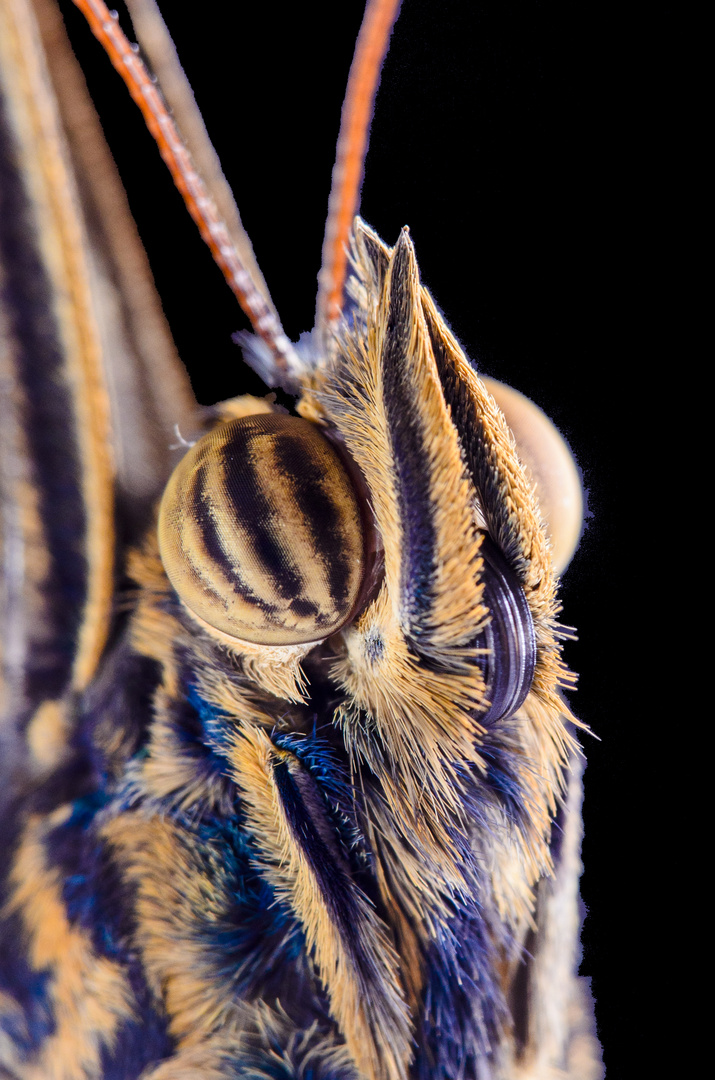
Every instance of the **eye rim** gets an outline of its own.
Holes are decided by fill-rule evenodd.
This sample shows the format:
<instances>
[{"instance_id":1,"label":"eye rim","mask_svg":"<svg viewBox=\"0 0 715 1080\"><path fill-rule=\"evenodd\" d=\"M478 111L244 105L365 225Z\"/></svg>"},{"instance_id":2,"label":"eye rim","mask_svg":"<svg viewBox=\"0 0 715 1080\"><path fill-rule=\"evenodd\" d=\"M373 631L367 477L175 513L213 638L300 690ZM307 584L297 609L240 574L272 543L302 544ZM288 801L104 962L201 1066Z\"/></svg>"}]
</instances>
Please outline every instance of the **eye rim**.
<instances>
[{"instance_id":1,"label":"eye rim","mask_svg":"<svg viewBox=\"0 0 715 1080\"><path fill-rule=\"evenodd\" d=\"M238 656L259 658L266 653L278 661L289 662L300 659L317 646L322 644L325 639L283 645L256 643L248 640L235 637L213 626L191 609L177 593L178 598L183 610L194 624L215 641L222 646Z\"/></svg>"},{"instance_id":2,"label":"eye rim","mask_svg":"<svg viewBox=\"0 0 715 1080\"><path fill-rule=\"evenodd\" d=\"M160 504L157 529L160 555L164 570L184 610L207 632L228 647L248 652L259 649L286 650L313 648L341 631L367 605L366 591L372 588L371 568L376 560L375 531L367 504L366 486L338 439L331 438L324 426L310 419L274 409L231 416L211 427L181 458L167 482ZM206 601L206 593L222 594L209 581L206 563L195 560L183 540L181 524L191 486L212 452L217 451L211 467L218 468L220 453L231 467L233 460L262 461L265 452L259 449L254 459L248 453L251 441L265 435L276 437L276 445L293 465L284 475L300 489L305 478L291 456L297 448L315 466L313 487L295 499L308 532L313 531L315 539L312 557L325 568L326 594L338 611L339 599L330 590L330 551L319 547L322 519L310 515L310 495L316 490L337 510L338 542L345 537L347 579L351 601L327 631L312 626L308 631L291 633L288 641L265 640L286 630L266 619L267 630L259 630L259 640L243 632L247 624L233 625ZM232 510L245 533L247 519L240 517L240 500L232 502L231 497L241 493L243 481L229 471L221 477L225 482L212 488L198 482L193 506L185 518L201 536L202 520L225 530L221 501ZM300 552L284 541L288 534L279 529L283 544L277 545L298 568ZM317 615L327 619L332 610L318 601L323 597L312 595ZM205 551L210 566L226 576L226 567ZM283 595L292 604L306 598L298 592ZM252 613L260 612L263 604L258 593ZM275 571L276 588L281 591L279 567ZM311 460L310 448L319 448ZM201 593L200 603L195 602L197 591ZM203 514L196 514L199 500ZM272 483L261 490L271 491ZM266 573L274 572L266 563Z\"/></svg>"}]
</instances>

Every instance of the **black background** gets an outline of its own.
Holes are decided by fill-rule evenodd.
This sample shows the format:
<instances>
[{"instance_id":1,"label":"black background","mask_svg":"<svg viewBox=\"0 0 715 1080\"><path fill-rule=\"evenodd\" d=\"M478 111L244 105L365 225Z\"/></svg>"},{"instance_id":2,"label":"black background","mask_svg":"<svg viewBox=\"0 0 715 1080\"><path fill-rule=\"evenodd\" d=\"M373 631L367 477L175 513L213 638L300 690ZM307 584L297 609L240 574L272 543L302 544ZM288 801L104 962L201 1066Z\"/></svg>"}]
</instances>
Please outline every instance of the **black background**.
<instances>
[{"instance_id":1,"label":"black background","mask_svg":"<svg viewBox=\"0 0 715 1080\"><path fill-rule=\"evenodd\" d=\"M591 10L558 4L405 0L382 77L367 160L361 214L391 244L404 224L410 225L423 277L469 355L481 370L514 385L543 407L566 436L583 471L590 515L579 551L564 578L562 620L579 630L579 641L567 645L567 660L581 678L572 708L593 730L582 738L587 756L583 896L590 913L585 925L583 974L591 976L609 1076L626 1075L623 1055L645 1036L632 1022L638 996L640 946L638 884L649 817L636 807L640 782L634 731L640 722L638 676L625 657L639 618L629 605L633 571L633 525L623 521L639 454L631 433L636 363L620 323L628 298L620 172L625 131L615 116L610 31ZM185 5L165 14L287 332L293 338L312 324L323 227L343 92L362 11L361 2L345 2L326 12L310 4L261 5ZM65 14L146 244L164 308L202 404L255 388L230 335L247 324L187 215L129 97L71 6Z\"/></svg>"}]
</instances>

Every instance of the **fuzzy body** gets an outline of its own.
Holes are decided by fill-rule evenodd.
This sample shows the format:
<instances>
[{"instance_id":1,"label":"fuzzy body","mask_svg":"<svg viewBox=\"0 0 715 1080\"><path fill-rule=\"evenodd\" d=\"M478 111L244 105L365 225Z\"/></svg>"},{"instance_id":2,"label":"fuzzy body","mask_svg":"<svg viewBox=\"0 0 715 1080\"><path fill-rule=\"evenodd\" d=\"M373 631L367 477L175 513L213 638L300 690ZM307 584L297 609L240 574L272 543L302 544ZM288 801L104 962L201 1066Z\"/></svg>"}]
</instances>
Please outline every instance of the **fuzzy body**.
<instances>
[{"instance_id":1,"label":"fuzzy body","mask_svg":"<svg viewBox=\"0 0 715 1080\"><path fill-rule=\"evenodd\" d=\"M317 377L301 408L330 418L365 474L386 563L377 594L349 628L317 649L244 652L196 621L177 596L160 564L154 527L127 564L128 584L135 600L89 688L29 721L29 743L41 749L36 790L15 808L3 923L7 1066L15 1076L293 1076L419 1078L542 1076L555 1066L584 1076L577 983L572 975L577 916L579 770L575 742L556 688L562 677L552 625L553 589L527 560L511 557L538 621L539 644L535 687L516 716L483 725L485 686L473 644L485 622L479 525L500 513L473 480L480 459L463 452L456 427L444 423L442 389L427 332L443 345L443 366L464 364L419 284L408 239L391 252L361 225L352 286L355 302L327 375ZM402 405L390 427L390 340L377 347L374 336L390 332L389 309L408 289L418 330L398 359L425 367L411 425L401 432ZM552 1018L540 1009L533 989L558 967L562 999ZM500 417L465 366L471 408L499 429ZM492 436L495 488L503 501L499 472L510 445L504 428L504 447ZM463 586L447 595L435 576L437 565ZM513 485L529 522L528 487ZM418 482L400 460L423 460ZM250 412L255 404L243 398L229 412ZM540 926L534 908L555 909ZM429 470L446 483L435 494ZM535 950L539 934L557 938Z\"/></svg>"},{"instance_id":2,"label":"fuzzy body","mask_svg":"<svg viewBox=\"0 0 715 1080\"><path fill-rule=\"evenodd\" d=\"M545 1026L550 1044L562 1037L563 1063L580 1079L591 1037L563 943L552 944L554 956L530 958L536 934L499 916L493 851L485 852L480 824L509 844L504 819L524 812L514 748L528 715L482 741L481 752L490 767L464 789L471 826L461 834L459 868L469 890L432 878L430 888L453 898L436 938L419 941L420 1012L405 1009L407 957L396 958L395 937L404 935L404 916L383 903L365 804L384 796L377 778L363 776L363 792L357 794L346 764L343 740L332 721L339 696L321 658L310 665L310 705L281 703L264 693L192 628L162 573L155 551L133 559L133 572L145 587L142 599L78 709L74 736L61 761L22 807L5 835L15 837L2 930L5 1066L12 1077L190 1077L445 1077L547 1076L540 1068L516 1072L514 1055L527 1050L534 1025ZM559 898L552 880L541 884L539 905L559 904L550 930L571 939L577 930L579 769L574 761L573 790L561 811L553 851ZM335 1013L344 996L356 1003L367 1032L387 1027L385 1042L362 1072L348 1051ZM529 1004L528 985L553 978L558 967L566 1013L557 1008L555 1027ZM389 1057L398 1037L414 1032L421 1046L410 1069ZM335 955L336 974L321 979L315 956Z\"/></svg>"}]
</instances>

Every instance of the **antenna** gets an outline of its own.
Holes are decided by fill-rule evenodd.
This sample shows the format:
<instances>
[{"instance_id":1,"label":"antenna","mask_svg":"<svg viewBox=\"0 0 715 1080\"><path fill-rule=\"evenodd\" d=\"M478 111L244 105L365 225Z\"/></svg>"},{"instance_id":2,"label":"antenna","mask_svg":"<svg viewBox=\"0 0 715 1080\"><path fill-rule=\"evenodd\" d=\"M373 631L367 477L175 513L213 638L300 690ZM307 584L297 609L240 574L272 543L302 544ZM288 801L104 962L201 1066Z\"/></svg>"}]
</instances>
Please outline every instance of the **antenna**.
<instances>
[{"instance_id":1,"label":"antenna","mask_svg":"<svg viewBox=\"0 0 715 1080\"><path fill-rule=\"evenodd\" d=\"M274 382L290 385L304 366L284 332L252 253L252 248L222 174L166 28L154 0L133 0L132 16L146 26L148 52L169 84L179 89L170 96L181 103L180 109L191 131L195 154L206 174L220 176L211 183L214 199L173 119L157 83L119 26L117 12L110 12L103 0L72 0L81 11L135 100L181 195L202 236L255 331L268 348L277 370ZM376 91L391 32L400 7L400 0L368 0L348 80L333 171L316 304L316 324L322 349L327 349L327 330L340 316L347 265L348 240L358 202ZM261 364L261 374L268 374L268 365ZM216 202L228 208L221 215Z\"/></svg>"},{"instance_id":2,"label":"antenna","mask_svg":"<svg viewBox=\"0 0 715 1080\"><path fill-rule=\"evenodd\" d=\"M130 43L119 26L117 13L109 11L103 0L73 0L85 17L95 37L99 40L139 108L177 187L204 240L257 334L270 350L279 371L290 378L291 373L302 366L283 329L276 311L266 292L262 279L255 280L247 260L238 249L203 179L197 170L185 142L179 132L157 85L138 54L138 47ZM249 252L250 242L243 232Z\"/></svg>"},{"instance_id":3,"label":"antenna","mask_svg":"<svg viewBox=\"0 0 715 1080\"><path fill-rule=\"evenodd\" d=\"M401 0L369 0L358 36L343 106L329 201L316 306L316 326L323 337L330 325L338 319L342 306L342 293L347 270L347 247L354 216L357 211L374 103L383 62L389 43L391 31L398 14Z\"/></svg>"}]
</instances>

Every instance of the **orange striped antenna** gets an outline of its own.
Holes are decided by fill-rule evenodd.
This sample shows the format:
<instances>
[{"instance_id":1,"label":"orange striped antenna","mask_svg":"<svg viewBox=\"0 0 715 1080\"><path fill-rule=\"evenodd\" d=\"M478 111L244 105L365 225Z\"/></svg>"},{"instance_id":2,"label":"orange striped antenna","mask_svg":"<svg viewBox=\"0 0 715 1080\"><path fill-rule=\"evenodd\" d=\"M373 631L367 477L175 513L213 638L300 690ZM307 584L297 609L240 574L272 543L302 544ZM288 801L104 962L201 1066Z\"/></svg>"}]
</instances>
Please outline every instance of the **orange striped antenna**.
<instances>
[{"instance_id":1,"label":"orange striped antenna","mask_svg":"<svg viewBox=\"0 0 715 1080\"><path fill-rule=\"evenodd\" d=\"M94 35L101 43L139 108L177 187L204 240L257 334L269 348L278 369L289 376L301 365L274 309L252 277L237 249L206 185L197 170L157 86L138 54L138 47L130 43L119 26L117 13L109 11L103 0L73 0L87 20Z\"/></svg>"},{"instance_id":2,"label":"orange striped antenna","mask_svg":"<svg viewBox=\"0 0 715 1080\"><path fill-rule=\"evenodd\" d=\"M360 30L350 71L343 108L329 200L316 307L316 326L323 336L329 325L338 319L342 306L342 295L347 269L347 246L354 216L357 211L373 107L383 61L388 47L391 31L399 11L401 0L369 0Z\"/></svg>"}]
</instances>

